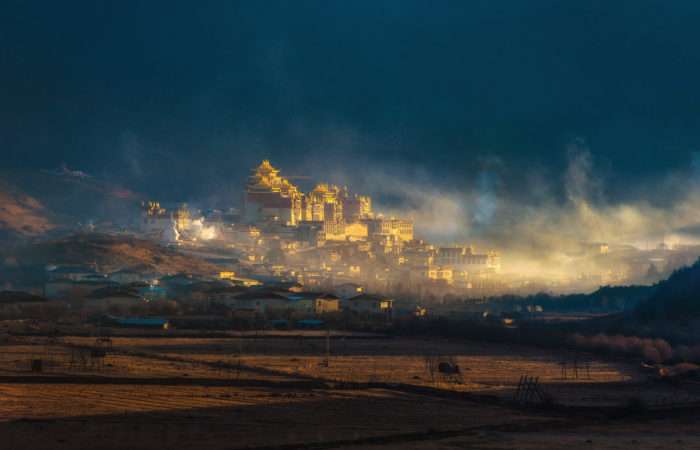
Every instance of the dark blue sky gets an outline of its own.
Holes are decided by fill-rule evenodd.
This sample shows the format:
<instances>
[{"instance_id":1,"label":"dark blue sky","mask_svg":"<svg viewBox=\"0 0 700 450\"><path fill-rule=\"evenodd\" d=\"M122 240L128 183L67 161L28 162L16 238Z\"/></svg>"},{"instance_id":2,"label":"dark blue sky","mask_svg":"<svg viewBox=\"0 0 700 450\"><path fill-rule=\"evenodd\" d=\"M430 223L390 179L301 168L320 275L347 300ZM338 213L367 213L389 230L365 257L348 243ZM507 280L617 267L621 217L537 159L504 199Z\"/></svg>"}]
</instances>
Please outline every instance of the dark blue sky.
<instances>
[{"instance_id":1,"label":"dark blue sky","mask_svg":"<svg viewBox=\"0 0 700 450\"><path fill-rule=\"evenodd\" d=\"M700 3L695 1L282 1L89 1L53 2L4 0L0 5L0 148L3 168L48 168L63 163L162 197L226 195L239 187L251 164L267 156L294 174L326 166L336 170L351 161L419 170L445 183L468 186L474 172L492 164L500 167L507 182L532 169L555 175L566 166L568 143L583 141L609 176L610 191L623 195L627 186L689 167L692 153L700 149Z\"/></svg>"}]
</instances>

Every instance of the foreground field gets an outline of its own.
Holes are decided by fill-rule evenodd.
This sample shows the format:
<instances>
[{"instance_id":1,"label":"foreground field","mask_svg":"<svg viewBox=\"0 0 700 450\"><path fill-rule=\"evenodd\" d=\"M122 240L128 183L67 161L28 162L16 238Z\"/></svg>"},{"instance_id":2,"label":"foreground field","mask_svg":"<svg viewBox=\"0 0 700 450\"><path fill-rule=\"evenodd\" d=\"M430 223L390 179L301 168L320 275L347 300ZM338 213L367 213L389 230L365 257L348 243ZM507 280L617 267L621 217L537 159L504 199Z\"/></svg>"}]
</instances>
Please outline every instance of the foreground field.
<instances>
[{"instance_id":1,"label":"foreground field","mask_svg":"<svg viewBox=\"0 0 700 450\"><path fill-rule=\"evenodd\" d=\"M330 357L326 366L326 340L321 336L299 338L279 335L260 338L222 339L112 338L104 359L76 364L76 356L95 343L95 338L19 338L0 346L0 439L12 449L97 448L322 448L483 448L487 449L592 448L624 448L635 441L635 448L669 448L661 444L673 441L673 448L700 448L700 439L693 430L698 418L686 412L674 418L658 419L669 414L646 415L641 419L620 418L605 411L635 399L641 405L675 397L689 403L698 394L693 386L669 386L651 382L631 364L604 361L582 355L576 356L581 369L578 379L562 379L562 362L571 357L529 348L465 342L359 337L333 338L330 343ZM541 386L560 404L572 409L515 408L510 401L521 375L540 376ZM459 378L431 374L425 363L430 357L457 362L463 369ZM42 372L29 372L30 359L43 359Z\"/></svg>"},{"instance_id":2,"label":"foreground field","mask_svg":"<svg viewBox=\"0 0 700 450\"><path fill-rule=\"evenodd\" d=\"M0 427L4 440L13 444L10 448L109 448L151 448L160 445L170 448L177 443L177 448L238 448L313 443L341 440L355 440L374 437L429 433L440 430L459 430L473 427L496 426L512 422L527 423L546 420L492 407L483 407L462 402L439 400L379 390L367 390L351 392L302 392L267 390L263 392L241 388L227 391L231 398L221 400L214 389L205 394L201 390L186 388L171 398L172 390L157 389L152 393L138 386L123 390L101 385L79 393L80 403L70 409L74 416L62 416L60 410L53 410L54 418L23 420ZM84 415L91 410L90 401L110 404L101 415ZM49 391L50 396L75 394L71 388ZM49 409L53 406L35 403L33 407ZM124 408L123 413L106 410Z\"/></svg>"}]
</instances>

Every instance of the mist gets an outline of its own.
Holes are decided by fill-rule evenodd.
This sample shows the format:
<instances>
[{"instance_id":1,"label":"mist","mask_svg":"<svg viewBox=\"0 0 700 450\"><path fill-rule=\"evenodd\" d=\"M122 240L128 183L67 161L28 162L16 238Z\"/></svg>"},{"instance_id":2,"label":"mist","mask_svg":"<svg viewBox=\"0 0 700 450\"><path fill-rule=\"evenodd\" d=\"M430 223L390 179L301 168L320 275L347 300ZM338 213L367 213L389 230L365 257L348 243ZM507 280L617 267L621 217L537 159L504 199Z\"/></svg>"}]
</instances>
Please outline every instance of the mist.
<instances>
[{"instance_id":1,"label":"mist","mask_svg":"<svg viewBox=\"0 0 700 450\"><path fill-rule=\"evenodd\" d=\"M405 162L372 160L362 152L353 152L353 147L360 142L379 145L346 131L328 146L332 156L324 160L314 153L295 167L304 167L314 181L328 181L348 186L352 192L373 195L375 211L388 215L414 219L416 237L438 244L471 244L481 251L493 250L502 253L503 271L544 278L568 276L604 269L598 260L587 253L601 247L651 249L662 243L670 247L699 243L697 232L700 228L700 197L696 159L689 161L687 169L671 170L653 177L639 177L637 182L629 181L621 189L615 180L625 167L611 167L608 160L593 151L582 138L574 139L560 150L566 162L562 170L535 164L525 165L492 155L474 157L472 165L464 168L461 178L453 166L430 172L417 165Z\"/></svg>"}]
</instances>

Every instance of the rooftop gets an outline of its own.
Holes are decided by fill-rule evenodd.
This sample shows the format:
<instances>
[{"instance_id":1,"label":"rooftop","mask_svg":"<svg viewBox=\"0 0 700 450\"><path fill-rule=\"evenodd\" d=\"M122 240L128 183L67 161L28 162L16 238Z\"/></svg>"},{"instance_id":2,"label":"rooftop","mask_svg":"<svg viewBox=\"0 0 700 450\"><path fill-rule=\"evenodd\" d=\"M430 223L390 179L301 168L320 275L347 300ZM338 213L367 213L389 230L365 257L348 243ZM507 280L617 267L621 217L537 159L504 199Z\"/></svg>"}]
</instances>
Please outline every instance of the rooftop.
<instances>
[{"instance_id":1,"label":"rooftop","mask_svg":"<svg viewBox=\"0 0 700 450\"><path fill-rule=\"evenodd\" d=\"M253 292L247 292L240 295L235 298L245 300L266 299L275 299L288 300L288 297L274 292L266 291L257 291Z\"/></svg>"},{"instance_id":2,"label":"rooftop","mask_svg":"<svg viewBox=\"0 0 700 450\"><path fill-rule=\"evenodd\" d=\"M96 299L101 299L113 297L127 297L136 299L141 298L136 290L127 287L119 286L108 286L94 291L88 295L88 298L98 300Z\"/></svg>"},{"instance_id":3,"label":"rooftop","mask_svg":"<svg viewBox=\"0 0 700 450\"><path fill-rule=\"evenodd\" d=\"M391 298L383 296L381 296L373 294L362 294L355 296L347 300L352 301L385 301L392 300Z\"/></svg>"}]
</instances>

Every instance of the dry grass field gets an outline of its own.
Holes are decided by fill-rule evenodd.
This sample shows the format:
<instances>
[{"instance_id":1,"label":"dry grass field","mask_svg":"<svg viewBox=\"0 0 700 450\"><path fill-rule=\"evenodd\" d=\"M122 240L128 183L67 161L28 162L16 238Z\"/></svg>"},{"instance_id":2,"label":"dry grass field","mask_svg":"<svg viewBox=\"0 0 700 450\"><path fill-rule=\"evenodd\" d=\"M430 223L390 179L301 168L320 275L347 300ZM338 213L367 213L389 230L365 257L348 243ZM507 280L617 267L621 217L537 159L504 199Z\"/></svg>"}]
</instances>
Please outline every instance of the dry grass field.
<instances>
[{"instance_id":1,"label":"dry grass field","mask_svg":"<svg viewBox=\"0 0 700 450\"><path fill-rule=\"evenodd\" d=\"M525 347L443 340L368 338L345 338L331 339L328 365L326 365L326 340L319 336L315 339L278 337L214 339L118 338L113 339L115 348L140 354L160 355L182 360L212 363L223 362L230 365L240 364L266 369L274 373L292 377L308 377L336 382L383 383L400 383L459 391L492 393L498 395L510 395L522 375L539 377L542 383L565 386L622 383L640 379L646 376L628 364L606 362L582 355L578 359L579 377L573 379L573 360L571 355ZM459 377L446 377L429 368L428 359L450 361L459 365L462 373ZM567 362L567 379L562 379L562 365ZM74 339L74 343L88 343L87 339Z\"/></svg>"},{"instance_id":2,"label":"dry grass field","mask_svg":"<svg viewBox=\"0 0 700 450\"><path fill-rule=\"evenodd\" d=\"M393 339L362 336L333 337L330 341L330 363L325 367L326 340L322 335L295 337L278 334L274 336L219 339L155 338L114 337L104 359L98 364L75 365L75 351L95 344L95 338L16 338L0 346L0 439L13 449L102 448L321 448L441 449L446 448L625 448L634 441L637 448L670 448L660 444L674 441L674 448L700 448L700 440L693 428L697 416L683 414L676 418L610 419L605 414L571 414L534 408L516 408L509 403L520 375L539 376L543 388L560 404L581 408L619 406L632 399L653 405L661 399L691 401L698 392L694 387L649 383L633 364L579 356L580 378L561 380L561 363L570 356L525 347L441 340ZM460 379L442 377L427 370L426 360L428 355L455 362L463 369ZM30 372L30 360L41 358L44 363L42 372Z\"/></svg>"}]
</instances>

